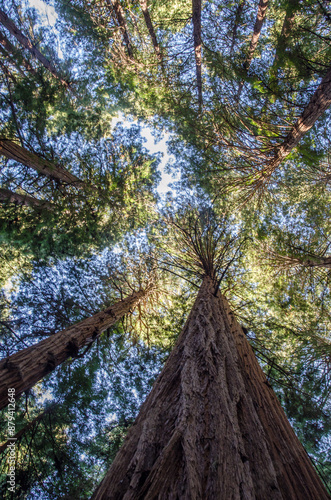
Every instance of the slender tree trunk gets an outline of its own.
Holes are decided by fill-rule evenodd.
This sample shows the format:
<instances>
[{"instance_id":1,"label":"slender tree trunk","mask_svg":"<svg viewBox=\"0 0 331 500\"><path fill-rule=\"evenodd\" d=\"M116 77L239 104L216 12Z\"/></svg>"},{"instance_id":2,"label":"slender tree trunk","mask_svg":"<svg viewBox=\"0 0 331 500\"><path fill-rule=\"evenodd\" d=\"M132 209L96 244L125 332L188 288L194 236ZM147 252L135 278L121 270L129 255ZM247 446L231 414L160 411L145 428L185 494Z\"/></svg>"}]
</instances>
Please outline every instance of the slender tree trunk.
<instances>
[{"instance_id":1,"label":"slender tree trunk","mask_svg":"<svg viewBox=\"0 0 331 500\"><path fill-rule=\"evenodd\" d=\"M18 28L8 16L4 12L0 10L0 21L5 28L17 39L19 43L31 53L35 58L39 60L44 67L53 74L53 76L59 80L62 84L69 88L70 87L67 81L62 78L58 73L55 67L48 60L31 42Z\"/></svg>"},{"instance_id":2,"label":"slender tree trunk","mask_svg":"<svg viewBox=\"0 0 331 500\"><path fill-rule=\"evenodd\" d=\"M192 18L193 24L194 44L196 67L197 86L198 94L198 100L200 111L202 106L202 50L201 27L201 0L192 0Z\"/></svg>"},{"instance_id":3,"label":"slender tree trunk","mask_svg":"<svg viewBox=\"0 0 331 500\"><path fill-rule=\"evenodd\" d=\"M162 63L162 56L160 48L157 39L156 35L151 19L148 8L147 0L138 0L140 1L140 5L144 16L145 22L151 38L156 55L160 63Z\"/></svg>"},{"instance_id":4,"label":"slender tree trunk","mask_svg":"<svg viewBox=\"0 0 331 500\"><path fill-rule=\"evenodd\" d=\"M293 28L295 17L295 13L300 7L298 0L290 0L287 8L281 31L276 48L276 52L273 64L271 68L271 75L275 77L277 69L281 66L284 59L284 52L289 40Z\"/></svg>"},{"instance_id":5,"label":"slender tree trunk","mask_svg":"<svg viewBox=\"0 0 331 500\"><path fill-rule=\"evenodd\" d=\"M267 166L263 170L264 177L268 178L298 144L302 138L312 127L315 123L329 107L331 104L331 67L330 67L301 115L284 140L274 151L274 158L268 162Z\"/></svg>"},{"instance_id":6,"label":"slender tree trunk","mask_svg":"<svg viewBox=\"0 0 331 500\"><path fill-rule=\"evenodd\" d=\"M8 52L21 61L26 70L27 70L34 75L36 75L36 71L34 69L30 64L22 55L22 54L17 53L19 52L11 43L5 36L4 34L0 32L0 43ZM15 64L17 65L17 63L15 60Z\"/></svg>"},{"instance_id":7,"label":"slender tree trunk","mask_svg":"<svg viewBox=\"0 0 331 500\"><path fill-rule=\"evenodd\" d=\"M210 278L205 278L185 326L171 354L106 476L91 499L160 500L178 499L185 500L226 500L230 499L261 500L305 500L312 499L327 500L328 496L304 449L295 435L278 401L268 383L239 324L235 320L224 297L220 293L214 294L215 286Z\"/></svg>"},{"instance_id":8,"label":"slender tree trunk","mask_svg":"<svg viewBox=\"0 0 331 500\"><path fill-rule=\"evenodd\" d=\"M40 200L32 197L26 194L22 195L23 194L16 193L4 188L0 188L0 202L14 203L19 205L28 206L51 208L51 204L45 200Z\"/></svg>"},{"instance_id":9,"label":"slender tree trunk","mask_svg":"<svg viewBox=\"0 0 331 500\"><path fill-rule=\"evenodd\" d=\"M88 346L105 330L116 323L118 320L131 311L149 291L141 290L118 302L103 311L96 314L66 329L61 331L34 345L24 349L0 361L0 410L8 404L8 388L15 389L15 396L16 398L23 392L32 387L41 379L70 357L75 357L84 346Z\"/></svg>"},{"instance_id":10,"label":"slender tree trunk","mask_svg":"<svg viewBox=\"0 0 331 500\"><path fill-rule=\"evenodd\" d=\"M245 0L240 0L236 11L235 19L233 28L232 33L232 40L231 44L230 53L232 56L233 52L235 43L237 35L238 28L240 20L243 10L245 4Z\"/></svg>"},{"instance_id":11,"label":"slender tree trunk","mask_svg":"<svg viewBox=\"0 0 331 500\"><path fill-rule=\"evenodd\" d=\"M127 48L127 51L130 58L133 58L133 53L132 46L130 40L129 33L128 33L126 20L119 0L106 0L108 5L111 5L115 13L118 23L120 26L123 38L123 40Z\"/></svg>"},{"instance_id":12,"label":"slender tree trunk","mask_svg":"<svg viewBox=\"0 0 331 500\"><path fill-rule=\"evenodd\" d=\"M7 440L7 441L0 445L0 454L2 454L10 444L19 442L24 435L32 428L33 428L47 415L53 410L56 403L53 403L44 411L43 412L28 423L18 432L12 437Z\"/></svg>"},{"instance_id":13,"label":"slender tree trunk","mask_svg":"<svg viewBox=\"0 0 331 500\"><path fill-rule=\"evenodd\" d=\"M34 169L45 176L56 179L66 183L75 185L80 188L85 184L81 180L62 167L54 164L50 161L29 151L15 143L6 139L0 139L0 154L1 154L8 158L16 161L26 166Z\"/></svg>"},{"instance_id":14,"label":"slender tree trunk","mask_svg":"<svg viewBox=\"0 0 331 500\"><path fill-rule=\"evenodd\" d=\"M247 73L251 63L253 59L254 53L257 46L264 20L265 20L268 4L268 0L260 0L258 7L257 15L249 48L247 56L245 61L243 67L246 73ZM239 100L244 83L242 80L239 84L237 99Z\"/></svg>"}]
</instances>

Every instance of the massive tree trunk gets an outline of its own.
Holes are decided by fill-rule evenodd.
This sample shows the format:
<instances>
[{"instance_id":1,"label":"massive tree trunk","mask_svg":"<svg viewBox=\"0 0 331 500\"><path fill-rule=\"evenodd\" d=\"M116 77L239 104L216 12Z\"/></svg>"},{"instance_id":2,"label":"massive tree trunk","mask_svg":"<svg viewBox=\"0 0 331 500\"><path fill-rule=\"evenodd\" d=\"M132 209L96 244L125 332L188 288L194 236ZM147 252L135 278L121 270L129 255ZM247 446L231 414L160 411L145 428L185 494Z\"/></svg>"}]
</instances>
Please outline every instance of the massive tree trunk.
<instances>
[{"instance_id":1,"label":"massive tree trunk","mask_svg":"<svg viewBox=\"0 0 331 500\"><path fill-rule=\"evenodd\" d=\"M249 48L247 56L243 65L245 72L247 72L253 59L254 53L257 46L258 42L261 32L264 20L265 20L268 4L268 0L260 0L258 7L257 17L254 25L253 34L251 39ZM242 80L239 84L237 98L239 100L244 83Z\"/></svg>"},{"instance_id":2,"label":"massive tree trunk","mask_svg":"<svg viewBox=\"0 0 331 500\"><path fill-rule=\"evenodd\" d=\"M193 24L194 44L196 67L197 86L198 92L198 99L199 107L201 110L202 102L202 50L201 27L201 0L192 0L192 18Z\"/></svg>"},{"instance_id":3,"label":"massive tree trunk","mask_svg":"<svg viewBox=\"0 0 331 500\"><path fill-rule=\"evenodd\" d=\"M5 28L17 39L19 43L31 53L35 58L39 60L44 67L53 74L54 77L58 79L61 83L67 87L69 86L68 82L61 77L58 73L56 69L48 60L31 42L18 28L8 16L0 9L0 21Z\"/></svg>"},{"instance_id":4,"label":"massive tree trunk","mask_svg":"<svg viewBox=\"0 0 331 500\"><path fill-rule=\"evenodd\" d=\"M303 447L295 435L276 397L265 377L240 326L229 309L226 299L219 292L215 295L213 281L209 278L205 278L185 326L161 374L156 381L124 443L107 474L91 499L160 500L178 499L197 500L228 500L233 499L258 500L275 499L303 500L314 499L325 500L329 498Z\"/></svg>"},{"instance_id":5,"label":"massive tree trunk","mask_svg":"<svg viewBox=\"0 0 331 500\"><path fill-rule=\"evenodd\" d=\"M88 346L105 330L115 324L118 320L131 311L148 292L148 290L141 290L118 302L103 311L96 314L66 329L61 331L34 345L24 349L0 361L0 409L4 408L8 403L8 388L15 389L15 396L16 398L23 392L32 387L41 379L70 357L75 357L84 346Z\"/></svg>"},{"instance_id":6,"label":"massive tree trunk","mask_svg":"<svg viewBox=\"0 0 331 500\"><path fill-rule=\"evenodd\" d=\"M4 188L0 188L0 202L11 203L26 206L42 207L47 208L51 208L51 204L45 200L40 200L32 197L26 194L24 195L14 192Z\"/></svg>"},{"instance_id":7,"label":"massive tree trunk","mask_svg":"<svg viewBox=\"0 0 331 500\"><path fill-rule=\"evenodd\" d=\"M35 169L40 173L48 177L60 180L60 181L80 187L84 186L84 182L64 168L58 165L54 164L50 161L41 157L36 154L32 153L26 149L11 141L6 139L0 139L0 153L9 159L14 160L28 167Z\"/></svg>"}]
</instances>

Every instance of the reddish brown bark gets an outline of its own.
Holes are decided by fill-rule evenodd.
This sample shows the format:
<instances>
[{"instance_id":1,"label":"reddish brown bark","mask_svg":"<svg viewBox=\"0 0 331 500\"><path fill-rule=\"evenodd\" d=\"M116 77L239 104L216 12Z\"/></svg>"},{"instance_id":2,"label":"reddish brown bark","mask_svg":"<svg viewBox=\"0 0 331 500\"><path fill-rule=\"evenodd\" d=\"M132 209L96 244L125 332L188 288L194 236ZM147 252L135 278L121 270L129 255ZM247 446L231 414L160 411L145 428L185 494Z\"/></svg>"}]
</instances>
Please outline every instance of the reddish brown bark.
<instances>
[{"instance_id":1,"label":"reddish brown bark","mask_svg":"<svg viewBox=\"0 0 331 500\"><path fill-rule=\"evenodd\" d=\"M123 10L119 1L120 0L106 0L108 5L111 5L113 9L117 19L119 25L121 29L123 40L127 48L127 51L130 58L133 58L133 51L132 46L130 40L129 34L127 29L127 25Z\"/></svg>"},{"instance_id":2,"label":"reddish brown bark","mask_svg":"<svg viewBox=\"0 0 331 500\"><path fill-rule=\"evenodd\" d=\"M247 56L245 61L243 65L244 70L247 72L253 59L254 53L257 46L264 20L265 20L268 4L268 0L260 0L258 7L257 15L249 48ZM239 100L244 83L242 80L239 84L237 97Z\"/></svg>"},{"instance_id":3,"label":"reddish brown bark","mask_svg":"<svg viewBox=\"0 0 331 500\"><path fill-rule=\"evenodd\" d=\"M162 63L162 56L161 51L159 46L154 28L152 23L151 18L149 13L147 0L138 0L140 1L140 5L144 16L145 22L151 38L156 55L160 63L161 61Z\"/></svg>"},{"instance_id":4,"label":"reddish brown bark","mask_svg":"<svg viewBox=\"0 0 331 500\"><path fill-rule=\"evenodd\" d=\"M0 21L5 28L17 39L19 43L31 53L34 57L40 61L42 65L56 77L61 83L67 87L69 87L68 82L61 77L58 73L56 69L48 60L31 42L18 28L8 16L4 12L0 10Z\"/></svg>"},{"instance_id":5,"label":"reddish brown bark","mask_svg":"<svg viewBox=\"0 0 331 500\"><path fill-rule=\"evenodd\" d=\"M0 201L10 203L14 203L25 206L30 206L50 208L51 204L45 200L40 200L32 197L26 194L22 195L23 194L16 193L4 188L0 188Z\"/></svg>"},{"instance_id":6,"label":"reddish brown bark","mask_svg":"<svg viewBox=\"0 0 331 500\"><path fill-rule=\"evenodd\" d=\"M67 170L60 166L52 163L52 162L41 157L31 152L11 141L6 139L0 139L0 153L9 159L14 160L26 166L34 169L45 176L59 180L66 183L75 185L79 187L85 184L78 178Z\"/></svg>"},{"instance_id":7,"label":"reddish brown bark","mask_svg":"<svg viewBox=\"0 0 331 500\"><path fill-rule=\"evenodd\" d=\"M0 43L7 51L8 52L17 59L21 61L26 70L30 72L34 75L36 75L36 71L34 69L26 59L20 54L18 54L18 51L5 36L4 34L0 32ZM17 65L17 61L14 61L16 65Z\"/></svg>"},{"instance_id":8,"label":"reddish brown bark","mask_svg":"<svg viewBox=\"0 0 331 500\"><path fill-rule=\"evenodd\" d=\"M193 23L194 45L196 68L197 85L199 106L201 109L202 103L202 50L201 27L201 0L192 0L192 19Z\"/></svg>"},{"instance_id":9,"label":"reddish brown bark","mask_svg":"<svg viewBox=\"0 0 331 500\"><path fill-rule=\"evenodd\" d=\"M297 145L302 138L312 127L315 123L329 107L331 104L331 67L330 67L301 115L284 140L274 151L274 157L268 163L261 173L263 177L262 182L269 177Z\"/></svg>"},{"instance_id":10,"label":"reddish brown bark","mask_svg":"<svg viewBox=\"0 0 331 500\"><path fill-rule=\"evenodd\" d=\"M209 278L205 278L185 326L162 372L155 383L124 443L107 474L92 497L93 500L119 499L132 500L167 500L171 499L194 500L236 499L255 500L299 500L314 499L325 500L329 498L304 449L295 435L279 403L265 377L240 326L229 309L226 299L218 292L215 297L213 281Z\"/></svg>"},{"instance_id":11,"label":"reddish brown bark","mask_svg":"<svg viewBox=\"0 0 331 500\"><path fill-rule=\"evenodd\" d=\"M0 410L8 404L8 388L15 389L15 396L16 398L23 392L32 387L41 379L70 357L75 357L84 346L88 346L105 330L116 323L118 320L131 311L149 291L141 290L118 302L103 311L96 314L66 329L61 331L34 345L24 349L0 361Z\"/></svg>"}]
</instances>

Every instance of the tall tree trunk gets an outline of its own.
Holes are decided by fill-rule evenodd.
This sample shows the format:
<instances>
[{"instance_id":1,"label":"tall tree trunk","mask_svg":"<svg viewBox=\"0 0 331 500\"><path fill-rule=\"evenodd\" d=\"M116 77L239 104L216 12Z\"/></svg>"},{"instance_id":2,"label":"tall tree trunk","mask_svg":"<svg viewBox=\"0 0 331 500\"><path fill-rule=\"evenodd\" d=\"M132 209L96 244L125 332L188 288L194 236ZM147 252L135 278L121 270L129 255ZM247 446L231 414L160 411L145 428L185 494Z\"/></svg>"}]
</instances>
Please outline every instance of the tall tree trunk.
<instances>
[{"instance_id":1,"label":"tall tree trunk","mask_svg":"<svg viewBox=\"0 0 331 500\"><path fill-rule=\"evenodd\" d=\"M138 0L140 1L140 5L144 16L145 22L151 38L156 55L160 63L162 63L162 56L160 48L157 39L156 35L151 19L148 8L147 0Z\"/></svg>"},{"instance_id":2,"label":"tall tree trunk","mask_svg":"<svg viewBox=\"0 0 331 500\"><path fill-rule=\"evenodd\" d=\"M46 410L41 413L31 421L28 423L19 431L13 436L7 440L7 441L0 445L0 454L2 454L10 444L19 442L24 435L31 429L35 427L43 418L51 412L52 412L54 408L56 405L56 403L52 403Z\"/></svg>"},{"instance_id":3,"label":"tall tree trunk","mask_svg":"<svg viewBox=\"0 0 331 500\"><path fill-rule=\"evenodd\" d=\"M0 361L0 410L8 404L8 388L15 389L15 396L16 398L23 392L32 387L41 379L70 357L76 357L83 346L88 346L105 330L116 323L118 320L131 311L148 292L148 290L141 290L118 302L103 311L96 314L66 329L61 331L34 345L24 349Z\"/></svg>"},{"instance_id":4,"label":"tall tree trunk","mask_svg":"<svg viewBox=\"0 0 331 500\"><path fill-rule=\"evenodd\" d=\"M202 50L201 27L201 0L192 0L192 18L193 24L194 44L196 67L197 86L198 94L198 100L200 111L202 106Z\"/></svg>"},{"instance_id":5,"label":"tall tree trunk","mask_svg":"<svg viewBox=\"0 0 331 500\"><path fill-rule=\"evenodd\" d=\"M26 70L27 70L34 75L36 75L36 71L34 69L30 64L22 55L11 43L5 36L1 31L0 33L0 43L10 54L16 58L21 61ZM17 62L13 59L12 59L15 65L17 66ZM20 70L19 66L18 69Z\"/></svg>"},{"instance_id":6,"label":"tall tree trunk","mask_svg":"<svg viewBox=\"0 0 331 500\"><path fill-rule=\"evenodd\" d=\"M232 40L231 44L230 53L232 56L233 52L235 43L237 35L238 28L240 20L243 10L245 4L245 0L240 0L236 11L235 19L233 28L232 33Z\"/></svg>"},{"instance_id":7,"label":"tall tree trunk","mask_svg":"<svg viewBox=\"0 0 331 500\"><path fill-rule=\"evenodd\" d=\"M23 195L9 190L4 188L0 188L0 202L11 203L15 203L19 205L28 206L51 208L51 204L45 200L40 200L32 197L26 194Z\"/></svg>"},{"instance_id":8,"label":"tall tree trunk","mask_svg":"<svg viewBox=\"0 0 331 500\"><path fill-rule=\"evenodd\" d=\"M284 56L285 48L287 47L290 36L293 29L294 22L295 18L295 13L300 7L298 0L290 0L287 8L281 31L276 48L276 52L274 60L270 71L271 75L275 77L277 70L282 64L284 60Z\"/></svg>"},{"instance_id":9,"label":"tall tree trunk","mask_svg":"<svg viewBox=\"0 0 331 500\"><path fill-rule=\"evenodd\" d=\"M72 184L78 187L81 187L85 184L81 180L62 167L54 164L50 161L41 157L36 154L32 153L26 149L11 141L6 139L0 139L0 153L9 159L14 160L26 166L34 169L45 176L56 179L69 184Z\"/></svg>"},{"instance_id":10,"label":"tall tree trunk","mask_svg":"<svg viewBox=\"0 0 331 500\"><path fill-rule=\"evenodd\" d=\"M257 46L264 20L265 20L268 4L268 0L260 0L258 7L257 15L249 48L247 56L245 61L243 67L246 73L247 73L253 58L256 47ZM237 99L239 100L242 90L244 83L242 80L239 84Z\"/></svg>"},{"instance_id":11,"label":"tall tree trunk","mask_svg":"<svg viewBox=\"0 0 331 500\"><path fill-rule=\"evenodd\" d=\"M331 66L311 98L308 104L282 143L278 147L274 149L274 157L270 160L262 171L263 178L261 182L270 177L275 170L298 144L302 138L312 127L315 123L329 107L331 104Z\"/></svg>"},{"instance_id":12,"label":"tall tree trunk","mask_svg":"<svg viewBox=\"0 0 331 500\"><path fill-rule=\"evenodd\" d=\"M53 76L59 80L62 84L69 88L69 83L61 77L58 73L56 69L48 60L31 42L18 28L8 16L0 9L0 21L5 28L17 39L19 43L31 53L35 58L39 60L44 67L53 74Z\"/></svg>"},{"instance_id":13,"label":"tall tree trunk","mask_svg":"<svg viewBox=\"0 0 331 500\"><path fill-rule=\"evenodd\" d=\"M155 383L124 443L107 474L92 497L93 500L119 499L132 500L172 499L207 500L221 499L270 500L288 499L295 500L314 499L325 500L329 498L304 449L295 435L279 403L265 377L240 326L229 309L226 299L219 292L215 295L213 281L209 278L205 278L185 326L162 372Z\"/></svg>"},{"instance_id":14,"label":"tall tree trunk","mask_svg":"<svg viewBox=\"0 0 331 500\"><path fill-rule=\"evenodd\" d=\"M106 0L107 4L111 6L113 9L115 13L118 23L120 26L123 38L123 40L127 48L127 51L130 58L133 58L133 53L132 46L130 40L129 34L127 29L127 25L123 11L123 10L120 4L119 0Z\"/></svg>"}]
</instances>

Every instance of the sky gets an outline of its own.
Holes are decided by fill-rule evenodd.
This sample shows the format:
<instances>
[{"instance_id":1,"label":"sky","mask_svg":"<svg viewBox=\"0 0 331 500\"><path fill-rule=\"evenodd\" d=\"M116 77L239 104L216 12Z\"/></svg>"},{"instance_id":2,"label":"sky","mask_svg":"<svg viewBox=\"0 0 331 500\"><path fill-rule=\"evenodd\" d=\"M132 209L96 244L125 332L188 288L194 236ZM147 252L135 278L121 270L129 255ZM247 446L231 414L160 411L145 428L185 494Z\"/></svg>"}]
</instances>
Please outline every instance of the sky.
<instances>
[{"instance_id":1,"label":"sky","mask_svg":"<svg viewBox=\"0 0 331 500\"><path fill-rule=\"evenodd\" d=\"M170 164L174 161L174 157L168 154L166 141L169 139L169 135L165 133L161 140L156 142L152 134L151 129L147 126L142 126L141 135L146 139L145 146L150 153L156 153L161 152L163 157L158 169L161 174L161 180L157 188L157 191L161 198L168 192L173 190L168 185L180 179L180 174L171 175L166 172L166 165ZM40 16L41 24L47 26L51 26L56 34L55 24L57 19L57 15L53 6L47 4L41 0L26 0L28 5L35 8ZM118 122L122 122L124 126L129 126L129 122L123 114L119 113L119 115L114 117L112 121L112 126L115 127ZM57 50L60 59L61 57L61 44L59 39Z\"/></svg>"}]
</instances>

